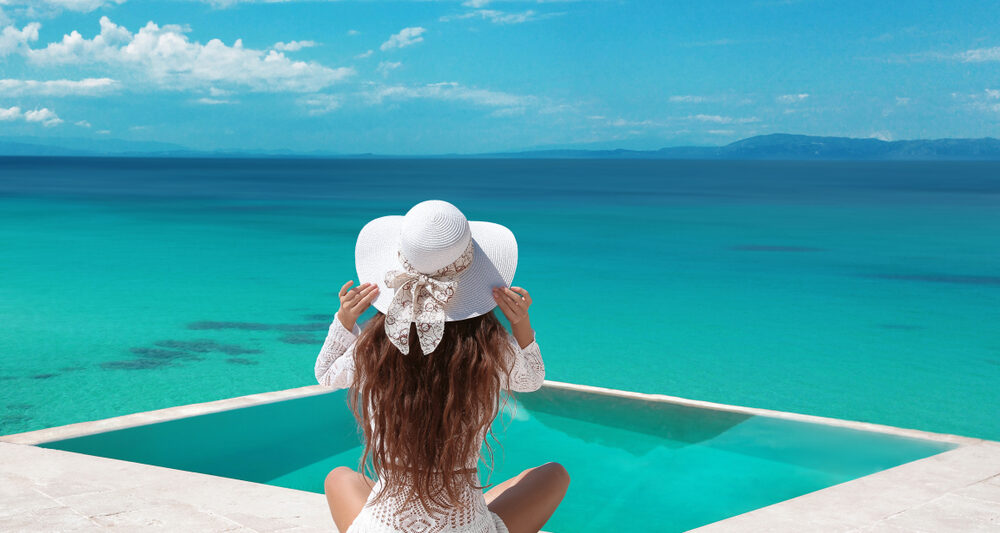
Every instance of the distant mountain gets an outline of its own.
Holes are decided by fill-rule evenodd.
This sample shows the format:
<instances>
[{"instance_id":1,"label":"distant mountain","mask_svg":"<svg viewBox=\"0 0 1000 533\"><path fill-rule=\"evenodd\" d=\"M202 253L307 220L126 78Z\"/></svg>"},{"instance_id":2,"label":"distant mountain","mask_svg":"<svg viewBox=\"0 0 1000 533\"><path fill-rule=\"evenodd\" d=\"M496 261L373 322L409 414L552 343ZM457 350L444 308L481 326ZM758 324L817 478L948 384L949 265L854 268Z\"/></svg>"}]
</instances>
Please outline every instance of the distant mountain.
<instances>
[{"instance_id":1,"label":"distant mountain","mask_svg":"<svg viewBox=\"0 0 1000 533\"><path fill-rule=\"evenodd\" d=\"M500 157L551 158L623 158L646 159L742 159L795 160L913 160L958 159L1000 160L1000 140L994 138L885 141L869 138L828 137L785 134L771 134L747 138L723 146L713 147L681 146L647 151L625 150L543 150L493 154L488 155Z\"/></svg>"},{"instance_id":2,"label":"distant mountain","mask_svg":"<svg viewBox=\"0 0 1000 533\"><path fill-rule=\"evenodd\" d=\"M0 156L113 156L170 157L250 157L391 158L407 157L424 158L558 158L621 159L828 160L1000 160L1000 140L993 138L883 141L869 138L830 137L784 134L771 134L747 138L722 146L690 146L668 147L657 150L632 150L552 149L474 154L446 154L422 156L403 156L371 154L341 154L324 151L298 152L285 149L269 150L201 151L177 144L109 139L13 137L0 138Z\"/></svg>"},{"instance_id":3,"label":"distant mountain","mask_svg":"<svg viewBox=\"0 0 1000 533\"><path fill-rule=\"evenodd\" d=\"M178 144L105 138L40 137L20 136L0 138L0 155L123 155L157 153L195 152L189 148Z\"/></svg>"}]
</instances>

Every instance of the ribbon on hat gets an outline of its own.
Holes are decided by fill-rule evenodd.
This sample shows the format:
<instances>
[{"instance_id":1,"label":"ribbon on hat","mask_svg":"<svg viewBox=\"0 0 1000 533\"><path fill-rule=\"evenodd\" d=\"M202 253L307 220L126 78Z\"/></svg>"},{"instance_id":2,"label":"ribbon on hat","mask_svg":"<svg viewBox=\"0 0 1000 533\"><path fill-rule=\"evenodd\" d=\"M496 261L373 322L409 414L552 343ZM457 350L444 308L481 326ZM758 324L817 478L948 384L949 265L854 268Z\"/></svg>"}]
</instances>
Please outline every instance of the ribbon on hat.
<instances>
[{"instance_id":1,"label":"ribbon on hat","mask_svg":"<svg viewBox=\"0 0 1000 533\"><path fill-rule=\"evenodd\" d=\"M443 336L446 317L444 310L449 300L454 296L461 273L472 264L474 247L471 237L465 250L454 262L429 274L420 273L406 260L401 251L396 253L403 269L386 271L384 281L388 287L395 289L395 294L386 312L385 331L391 342L404 354L408 354L410 323L414 321L422 352L426 355L430 353L437 347Z\"/></svg>"}]
</instances>

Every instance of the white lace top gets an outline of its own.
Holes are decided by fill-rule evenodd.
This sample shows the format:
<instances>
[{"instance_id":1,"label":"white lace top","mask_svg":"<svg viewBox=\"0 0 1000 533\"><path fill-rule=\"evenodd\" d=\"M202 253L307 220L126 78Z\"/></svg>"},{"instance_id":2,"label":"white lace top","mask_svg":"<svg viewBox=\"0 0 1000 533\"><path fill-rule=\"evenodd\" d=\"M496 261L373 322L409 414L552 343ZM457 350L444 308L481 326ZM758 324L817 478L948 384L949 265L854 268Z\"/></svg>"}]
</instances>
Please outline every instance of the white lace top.
<instances>
[{"instance_id":1,"label":"white lace top","mask_svg":"<svg viewBox=\"0 0 1000 533\"><path fill-rule=\"evenodd\" d=\"M372 490L369 500L348 531L352 533L370 532L455 533L503 533L506 529L497 516L488 510L483 493L471 487L465 493L462 506L442 512L429 512L418 504L405 505L390 498L376 504L370 502L382 487L380 480ZM353 382L355 370L353 352L353 345L361 331L357 325L349 332L335 316L330 326L327 337L316 360L315 373L318 383L336 389L349 388ZM533 339L527 347L521 348L514 336L507 333L514 357L510 375L510 390L518 392L530 392L540 388L544 379L545 369L537 342ZM469 465L475 467L478 463L478 457L470 458Z\"/></svg>"}]
</instances>

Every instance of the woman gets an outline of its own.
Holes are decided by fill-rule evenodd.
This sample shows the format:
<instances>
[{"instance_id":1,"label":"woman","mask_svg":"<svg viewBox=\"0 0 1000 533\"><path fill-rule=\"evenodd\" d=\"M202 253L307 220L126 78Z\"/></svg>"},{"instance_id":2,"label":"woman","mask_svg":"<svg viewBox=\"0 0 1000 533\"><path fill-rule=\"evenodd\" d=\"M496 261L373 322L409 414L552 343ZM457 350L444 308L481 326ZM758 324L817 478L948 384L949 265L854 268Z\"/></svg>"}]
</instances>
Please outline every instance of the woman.
<instances>
[{"instance_id":1,"label":"woman","mask_svg":"<svg viewBox=\"0 0 1000 533\"><path fill-rule=\"evenodd\" d=\"M386 216L370 221L359 233L355 255L360 284L352 289L353 280L344 284L339 293L340 305L314 367L318 383L335 388L349 388L348 402L364 433L363 466L368 460L378 481L344 466L336 468L326 477L325 488L331 512L338 529L344 533L383 532L445 533L452 532L538 532L555 510L568 488L569 476L559 463L548 463L526 470L482 494L477 468L481 448L499 408L501 390L528 392L539 389L544 378L544 366L529 318L530 294L521 287L510 287L517 261L517 247L512 232L498 224L469 220L452 204L435 199L417 204L404 216ZM371 305L379 312L361 330L356 321ZM498 306L511 324L512 333L507 332L492 311Z\"/></svg>"}]
</instances>

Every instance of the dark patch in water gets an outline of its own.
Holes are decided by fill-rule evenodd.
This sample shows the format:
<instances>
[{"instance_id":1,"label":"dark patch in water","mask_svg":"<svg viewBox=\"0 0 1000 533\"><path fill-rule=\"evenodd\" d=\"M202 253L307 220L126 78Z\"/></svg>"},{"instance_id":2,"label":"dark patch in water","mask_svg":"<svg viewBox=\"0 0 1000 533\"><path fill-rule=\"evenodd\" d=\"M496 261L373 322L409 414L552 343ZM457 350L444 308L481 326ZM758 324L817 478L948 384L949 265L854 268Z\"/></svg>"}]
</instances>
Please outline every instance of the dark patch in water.
<instances>
[{"instance_id":1,"label":"dark patch in water","mask_svg":"<svg viewBox=\"0 0 1000 533\"><path fill-rule=\"evenodd\" d=\"M883 328L889 329L904 330L915 330L924 329L924 326L907 324L884 323L876 324Z\"/></svg>"},{"instance_id":2,"label":"dark patch in water","mask_svg":"<svg viewBox=\"0 0 1000 533\"><path fill-rule=\"evenodd\" d=\"M46 379L54 377L59 375L60 374L52 373L42 373L44 374L39 374L31 376L34 379Z\"/></svg>"},{"instance_id":3,"label":"dark patch in water","mask_svg":"<svg viewBox=\"0 0 1000 533\"><path fill-rule=\"evenodd\" d=\"M17 379L17 376L0 376L0 380L10 380Z\"/></svg>"},{"instance_id":4,"label":"dark patch in water","mask_svg":"<svg viewBox=\"0 0 1000 533\"><path fill-rule=\"evenodd\" d=\"M259 363L254 360L246 358L241 358L235 357L233 358L226 358L226 362L233 364L248 365L255 365Z\"/></svg>"},{"instance_id":5,"label":"dark patch in water","mask_svg":"<svg viewBox=\"0 0 1000 533\"><path fill-rule=\"evenodd\" d=\"M162 349L158 348L132 347L129 352L142 356L142 358L150 359L171 360L177 359L194 360L203 360L203 358L184 351Z\"/></svg>"},{"instance_id":6,"label":"dark patch in water","mask_svg":"<svg viewBox=\"0 0 1000 533\"><path fill-rule=\"evenodd\" d=\"M235 355L257 353L263 353L258 349L245 348L238 345L226 344L221 344L210 339L196 339L191 341L175 340L168 340L156 341L154 344L162 347L201 353L216 351L231 355Z\"/></svg>"},{"instance_id":7,"label":"dark patch in water","mask_svg":"<svg viewBox=\"0 0 1000 533\"><path fill-rule=\"evenodd\" d=\"M305 314L301 316L307 320L326 320L327 322L331 322L333 318L334 314L324 314Z\"/></svg>"},{"instance_id":8,"label":"dark patch in water","mask_svg":"<svg viewBox=\"0 0 1000 533\"><path fill-rule=\"evenodd\" d=\"M65 371L70 371L83 370L87 367L77 366L71 366L67 367L62 367L58 370Z\"/></svg>"},{"instance_id":9,"label":"dark patch in water","mask_svg":"<svg viewBox=\"0 0 1000 533\"><path fill-rule=\"evenodd\" d=\"M31 417L23 414L12 414L0 416L0 427L9 424L19 424L27 422L31 420Z\"/></svg>"},{"instance_id":10,"label":"dark patch in water","mask_svg":"<svg viewBox=\"0 0 1000 533\"><path fill-rule=\"evenodd\" d=\"M745 245L738 245L729 247L730 250L745 251L764 251L787 252L802 252L825 251L823 248L788 245L760 245L749 244Z\"/></svg>"},{"instance_id":11,"label":"dark patch in water","mask_svg":"<svg viewBox=\"0 0 1000 533\"><path fill-rule=\"evenodd\" d=\"M941 283L952 283L987 286L1000 286L1000 276L979 276L947 274L870 274L865 277L881 279L903 280L914 281L923 281Z\"/></svg>"},{"instance_id":12,"label":"dark patch in water","mask_svg":"<svg viewBox=\"0 0 1000 533\"><path fill-rule=\"evenodd\" d=\"M100 367L107 369L116 369L139 370L159 368L165 366L170 366L169 362L165 360L155 359L137 359L133 360L113 361L108 361L100 363Z\"/></svg>"},{"instance_id":13,"label":"dark patch in water","mask_svg":"<svg viewBox=\"0 0 1000 533\"><path fill-rule=\"evenodd\" d=\"M34 404L22 403L12 403L6 405L7 408L13 410L26 410L31 408Z\"/></svg>"},{"instance_id":14,"label":"dark patch in water","mask_svg":"<svg viewBox=\"0 0 1000 533\"><path fill-rule=\"evenodd\" d=\"M322 344L325 340L312 336L314 335L303 333L294 333L290 334L286 334L279 338L279 341L290 344Z\"/></svg>"},{"instance_id":15,"label":"dark patch in water","mask_svg":"<svg viewBox=\"0 0 1000 533\"><path fill-rule=\"evenodd\" d=\"M187 324L187 328L199 330L206 329L230 329L253 330L301 331L318 331L328 329L329 323L295 324L271 324L251 322L206 321L198 321Z\"/></svg>"}]
</instances>

